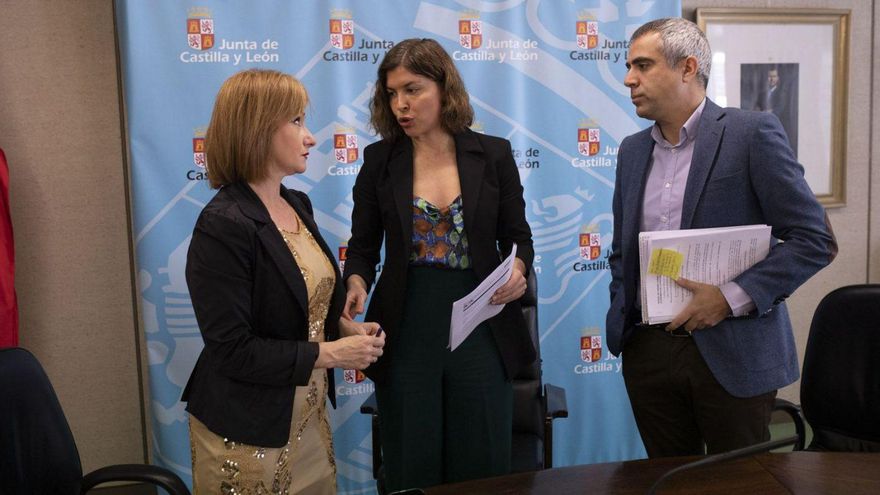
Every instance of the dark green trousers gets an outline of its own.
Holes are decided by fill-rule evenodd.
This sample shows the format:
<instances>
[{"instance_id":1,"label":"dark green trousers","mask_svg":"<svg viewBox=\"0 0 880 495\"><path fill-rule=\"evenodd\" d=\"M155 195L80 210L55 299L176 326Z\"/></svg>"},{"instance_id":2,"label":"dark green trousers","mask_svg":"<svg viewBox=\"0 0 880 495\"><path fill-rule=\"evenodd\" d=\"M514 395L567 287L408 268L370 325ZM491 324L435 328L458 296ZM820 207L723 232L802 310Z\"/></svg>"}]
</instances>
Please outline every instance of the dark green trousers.
<instances>
[{"instance_id":1,"label":"dark green trousers","mask_svg":"<svg viewBox=\"0 0 880 495\"><path fill-rule=\"evenodd\" d=\"M512 417L512 385L506 378L500 355L488 324L483 323L452 353L448 348L452 302L464 296L479 283L473 272L411 266L408 273L406 302L400 327L393 338L394 353L388 378L376 387L381 424L382 448L387 490L391 491L507 474L510 468Z\"/></svg>"}]
</instances>

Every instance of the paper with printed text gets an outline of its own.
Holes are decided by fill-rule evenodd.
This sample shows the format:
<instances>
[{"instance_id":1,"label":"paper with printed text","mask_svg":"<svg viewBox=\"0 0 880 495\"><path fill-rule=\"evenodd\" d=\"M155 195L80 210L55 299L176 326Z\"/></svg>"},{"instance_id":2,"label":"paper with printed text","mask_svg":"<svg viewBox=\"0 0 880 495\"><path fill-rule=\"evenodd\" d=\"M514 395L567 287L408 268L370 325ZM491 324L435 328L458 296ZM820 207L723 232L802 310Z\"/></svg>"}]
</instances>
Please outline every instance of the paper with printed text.
<instances>
[{"instance_id":1,"label":"paper with printed text","mask_svg":"<svg viewBox=\"0 0 880 495\"><path fill-rule=\"evenodd\" d=\"M465 340L480 323L497 314L504 308L505 304L491 304L490 301L493 294L510 279L512 275L517 246L514 242L510 255L484 280L469 294L453 303L450 331L450 338L449 347L452 352Z\"/></svg>"},{"instance_id":2,"label":"paper with printed text","mask_svg":"<svg viewBox=\"0 0 880 495\"><path fill-rule=\"evenodd\" d=\"M647 324L668 323L686 307L692 298L692 293L676 284L673 278L650 273L651 253L661 249L675 251L683 257L679 277L702 283L720 286L732 280L749 268L767 257L770 247L771 228L765 224L732 227L644 232L639 234L639 253L640 257L642 322Z\"/></svg>"}]
</instances>

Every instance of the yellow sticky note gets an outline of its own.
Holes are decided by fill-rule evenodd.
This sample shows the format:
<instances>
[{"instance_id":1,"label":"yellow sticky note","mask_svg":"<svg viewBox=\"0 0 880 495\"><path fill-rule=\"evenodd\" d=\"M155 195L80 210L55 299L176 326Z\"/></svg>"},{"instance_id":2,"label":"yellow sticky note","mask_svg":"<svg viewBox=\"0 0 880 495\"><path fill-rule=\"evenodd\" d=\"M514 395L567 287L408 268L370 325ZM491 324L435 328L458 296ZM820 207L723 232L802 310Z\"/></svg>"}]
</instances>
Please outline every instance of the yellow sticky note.
<instances>
[{"instance_id":1,"label":"yellow sticky note","mask_svg":"<svg viewBox=\"0 0 880 495\"><path fill-rule=\"evenodd\" d=\"M652 250L648 269L648 273L661 276L666 276L676 280L679 277L682 264L684 259L684 255L674 250L670 249L661 248Z\"/></svg>"}]
</instances>

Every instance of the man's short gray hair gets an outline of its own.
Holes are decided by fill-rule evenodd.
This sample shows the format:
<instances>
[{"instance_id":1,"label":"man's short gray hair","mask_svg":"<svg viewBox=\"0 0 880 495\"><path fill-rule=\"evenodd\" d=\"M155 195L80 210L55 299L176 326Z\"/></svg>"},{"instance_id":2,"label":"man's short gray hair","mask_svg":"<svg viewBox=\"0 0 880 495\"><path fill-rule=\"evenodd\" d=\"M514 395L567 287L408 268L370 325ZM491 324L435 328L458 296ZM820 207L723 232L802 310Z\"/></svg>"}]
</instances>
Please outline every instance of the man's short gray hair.
<instances>
[{"instance_id":1,"label":"man's short gray hair","mask_svg":"<svg viewBox=\"0 0 880 495\"><path fill-rule=\"evenodd\" d=\"M704 89L707 85L711 67L711 50L707 38L695 23L682 18L664 18L651 21L639 27L632 35L631 42L641 37L654 32L658 33L662 44L661 50L669 66L673 67L683 60L690 56L694 56L697 61L697 77L702 82Z\"/></svg>"}]
</instances>

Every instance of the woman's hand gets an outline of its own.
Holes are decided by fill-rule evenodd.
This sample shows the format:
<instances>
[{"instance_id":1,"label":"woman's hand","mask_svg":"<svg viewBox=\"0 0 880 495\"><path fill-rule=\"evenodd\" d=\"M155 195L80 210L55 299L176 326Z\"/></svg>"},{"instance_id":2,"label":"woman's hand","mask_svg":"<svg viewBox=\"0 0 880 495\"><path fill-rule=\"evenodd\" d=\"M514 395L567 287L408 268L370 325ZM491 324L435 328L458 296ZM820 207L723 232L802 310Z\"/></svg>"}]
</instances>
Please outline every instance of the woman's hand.
<instances>
[{"instance_id":1,"label":"woman's hand","mask_svg":"<svg viewBox=\"0 0 880 495\"><path fill-rule=\"evenodd\" d=\"M343 318L349 320L353 320L355 316L363 313L366 299L367 298L366 283L360 275L351 275L347 280L347 291L345 304L342 313Z\"/></svg>"},{"instance_id":2,"label":"woman's hand","mask_svg":"<svg viewBox=\"0 0 880 495\"><path fill-rule=\"evenodd\" d=\"M315 364L315 368L337 368L362 370L375 363L382 354L386 335L382 332L377 335L354 335L342 338L336 341L319 343L319 354Z\"/></svg>"},{"instance_id":3,"label":"woman's hand","mask_svg":"<svg viewBox=\"0 0 880 495\"><path fill-rule=\"evenodd\" d=\"M514 265L510 279L493 294L490 302L497 305L504 304L520 298L525 294L527 283L525 276L525 265L523 261L518 258L514 258Z\"/></svg>"},{"instance_id":4,"label":"woman's hand","mask_svg":"<svg viewBox=\"0 0 880 495\"><path fill-rule=\"evenodd\" d=\"M339 321L340 336L345 337L355 335L377 335L381 332L381 328L379 324L375 322L357 322L341 317Z\"/></svg>"}]
</instances>

